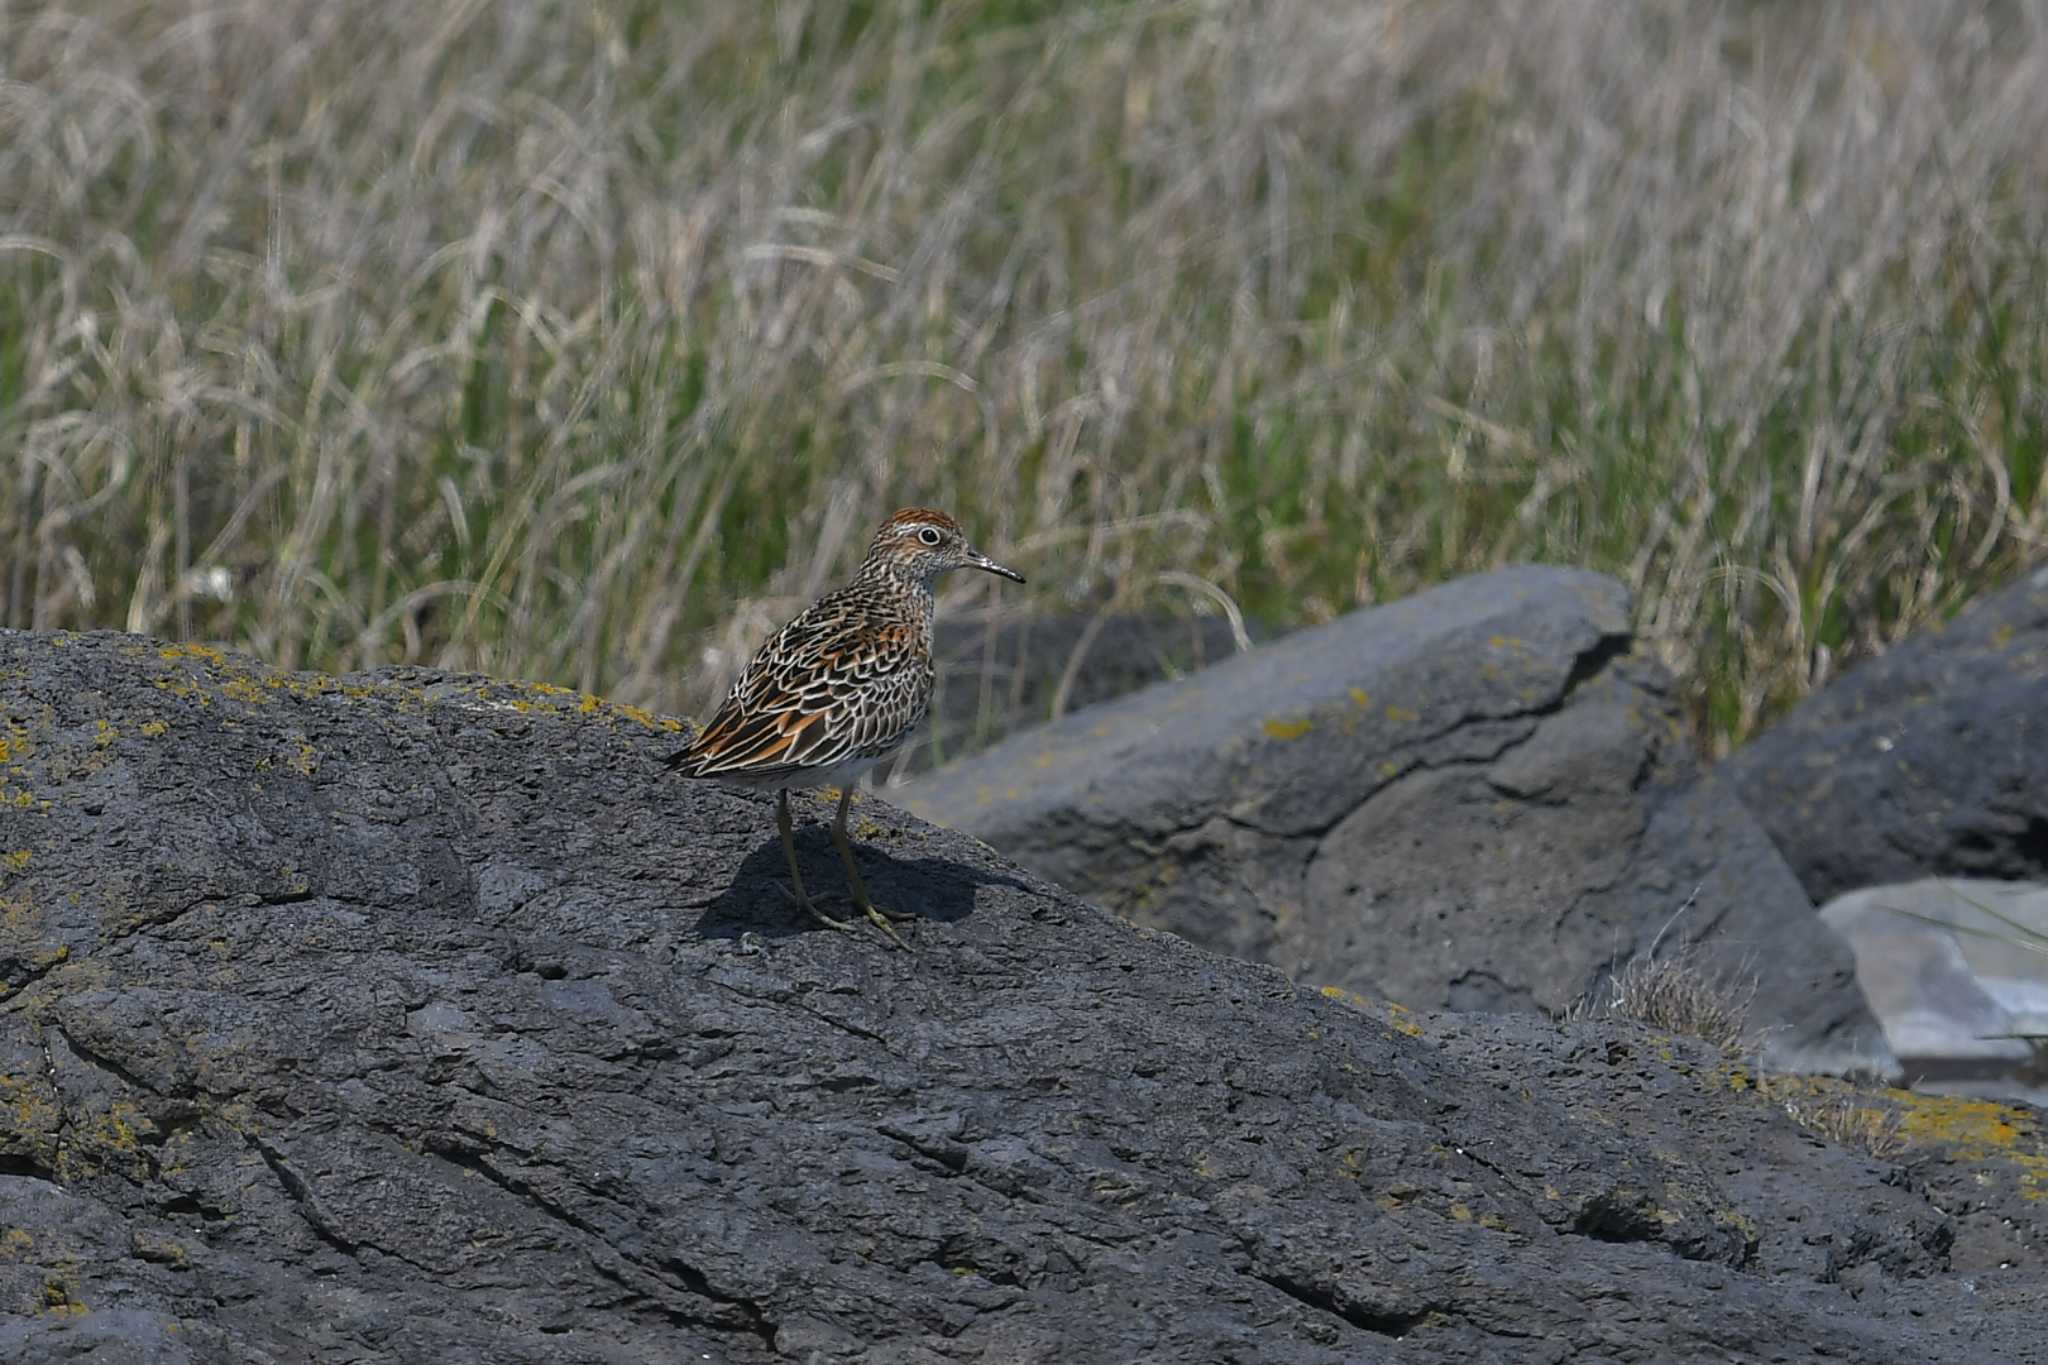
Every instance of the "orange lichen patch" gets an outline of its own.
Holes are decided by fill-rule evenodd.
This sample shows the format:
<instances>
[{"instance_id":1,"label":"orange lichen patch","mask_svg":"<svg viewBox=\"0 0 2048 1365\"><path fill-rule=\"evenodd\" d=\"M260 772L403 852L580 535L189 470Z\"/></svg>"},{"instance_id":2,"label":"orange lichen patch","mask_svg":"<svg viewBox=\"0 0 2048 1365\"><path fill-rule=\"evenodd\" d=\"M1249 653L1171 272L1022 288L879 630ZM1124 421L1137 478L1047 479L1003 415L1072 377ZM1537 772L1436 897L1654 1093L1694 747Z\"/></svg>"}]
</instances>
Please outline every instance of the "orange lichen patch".
<instances>
[{"instance_id":1,"label":"orange lichen patch","mask_svg":"<svg viewBox=\"0 0 2048 1365\"><path fill-rule=\"evenodd\" d=\"M612 703L612 709L619 715L649 729L662 728L662 722L644 709L626 703ZM669 722L669 727L676 730L681 728L680 722Z\"/></svg>"},{"instance_id":2,"label":"orange lichen patch","mask_svg":"<svg viewBox=\"0 0 2048 1365\"><path fill-rule=\"evenodd\" d=\"M1412 1012L1406 1007L1391 1000L1384 1003L1388 1013L1387 1022L1397 1031L1411 1037L1421 1037L1424 1031L1420 1024L1413 1019Z\"/></svg>"},{"instance_id":3,"label":"orange lichen patch","mask_svg":"<svg viewBox=\"0 0 2048 1365\"><path fill-rule=\"evenodd\" d=\"M1753 1081L1733 1070L1729 1079L1732 1088L1752 1088L1782 1104L1787 1098L1849 1096L1898 1113L1897 1139L1907 1147L1941 1147L1960 1162L2000 1162L2014 1169L2019 1192L2027 1199L2048 1199L2048 1145L2034 1115L2018 1107L1989 1100L1882 1088L1864 1090L1843 1081L1824 1077L1768 1077Z\"/></svg>"},{"instance_id":4,"label":"orange lichen patch","mask_svg":"<svg viewBox=\"0 0 2048 1365\"><path fill-rule=\"evenodd\" d=\"M1371 702L1370 694L1364 688L1352 687L1348 689L1348 694L1353 704L1362 710L1368 708Z\"/></svg>"},{"instance_id":5,"label":"orange lichen patch","mask_svg":"<svg viewBox=\"0 0 2048 1365\"><path fill-rule=\"evenodd\" d=\"M2028 1199L2048 1198L2048 1155L2034 1117L2024 1110L1993 1101L1905 1092L1891 1092L1903 1108L1899 1135L1909 1144L1940 1144L1952 1148L1957 1156L1972 1161L1998 1157L2018 1168L2020 1192Z\"/></svg>"},{"instance_id":6,"label":"orange lichen patch","mask_svg":"<svg viewBox=\"0 0 2048 1365\"><path fill-rule=\"evenodd\" d=\"M209 708L212 703L207 693L199 684L184 676L152 678L152 684L156 689L181 700L195 700L203 708Z\"/></svg>"},{"instance_id":7,"label":"orange lichen patch","mask_svg":"<svg viewBox=\"0 0 2048 1365\"><path fill-rule=\"evenodd\" d=\"M223 696L252 705L268 705L272 701L265 689L254 680L247 677L237 676L229 679L221 685L220 690Z\"/></svg>"},{"instance_id":8,"label":"orange lichen patch","mask_svg":"<svg viewBox=\"0 0 2048 1365\"><path fill-rule=\"evenodd\" d=\"M170 662L187 658L198 659L216 666L226 665L226 657L222 651L202 644L185 643L167 646L159 650L159 657Z\"/></svg>"},{"instance_id":9,"label":"orange lichen patch","mask_svg":"<svg viewBox=\"0 0 2048 1365\"><path fill-rule=\"evenodd\" d=\"M34 753L35 747L26 729L18 724L9 724L4 734L0 734L0 762L11 762L26 759Z\"/></svg>"},{"instance_id":10,"label":"orange lichen patch","mask_svg":"<svg viewBox=\"0 0 2048 1365\"><path fill-rule=\"evenodd\" d=\"M670 733L684 733L688 730L684 722L671 718L658 716L640 707L610 700L599 695L544 682L513 682L481 685L475 689L476 699L523 714L545 710L560 713L562 708L549 704L556 698L576 698L575 712L581 715L597 715L607 720L626 719L646 729ZM494 687L498 689L519 689L542 701L494 695Z\"/></svg>"},{"instance_id":11,"label":"orange lichen patch","mask_svg":"<svg viewBox=\"0 0 2048 1365\"><path fill-rule=\"evenodd\" d=\"M1266 720L1261 727L1264 734L1273 739L1285 741L1296 739L1312 730L1312 722L1306 718L1288 719L1275 718Z\"/></svg>"},{"instance_id":12,"label":"orange lichen patch","mask_svg":"<svg viewBox=\"0 0 2048 1365\"><path fill-rule=\"evenodd\" d=\"M1400 724L1414 723L1420 719L1419 712L1408 708L1391 705L1385 708L1384 714L1389 721Z\"/></svg>"}]
</instances>

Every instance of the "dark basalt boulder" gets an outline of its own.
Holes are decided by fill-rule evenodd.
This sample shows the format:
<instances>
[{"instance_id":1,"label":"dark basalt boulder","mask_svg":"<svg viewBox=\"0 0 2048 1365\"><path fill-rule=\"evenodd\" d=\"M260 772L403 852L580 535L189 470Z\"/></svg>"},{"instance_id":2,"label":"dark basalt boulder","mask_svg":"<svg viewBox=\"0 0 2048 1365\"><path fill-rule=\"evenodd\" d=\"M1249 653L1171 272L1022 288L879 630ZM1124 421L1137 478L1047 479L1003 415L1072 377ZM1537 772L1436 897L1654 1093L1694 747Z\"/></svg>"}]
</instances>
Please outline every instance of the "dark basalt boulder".
<instances>
[{"instance_id":1,"label":"dark basalt boulder","mask_svg":"<svg viewBox=\"0 0 2048 1365\"><path fill-rule=\"evenodd\" d=\"M1721 770L1768 832L1817 904L1859 887L1939 876L2048 881L2048 564L2002 591L1979 599L1942 626L1920 631L1890 650L1847 671L1723 762Z\"/></svg>"},{"instance_id":2,"label":"dark basalt boulder","mask_svg":"<svg viewBox=\"0 0 2048 1365\"><path fill-rule=\"evenodd\" d=\"M1742 1066L1639 1025L1425 1014L1307 986L1109 917L954 835L865 800L855 821L877 898L920 914L911 954L814 926L784 900L768 798L674 780L659 767L681 725L557 689L404 671L334 680L129 636L0 637L0 1359L188 1362L1161 1361L2020 1360L2042 1342L2038 1116L2006 1107L1926 1119L1909 1166L1877 1161L1800 1129ZM802 843L816 885L840 884L815 822Z\"/></svg>"},{"instance_id":3,"label":"dark basalt boulder","mask_svg":"<svg viewBox=\"0 0 2048 1365\"><path fill-rule=\"evenodd\" d=\"M1855 988L1850 951L1827 930L1766 836L1725 787L1701 778L1661 668L1634 653L1626 589L1603 575L1527 566L1463 580L1302 632L1198 672L1028 731L899 789L912 810L980 837L1032 869L1130 918L1287 972L1428 1008L1562 1009L1635 952L1692 944L1731 976L1754 976L1774 1060L1804 1066L1891 1065L1880 1034Z\"/></svg>"}]
</instances>

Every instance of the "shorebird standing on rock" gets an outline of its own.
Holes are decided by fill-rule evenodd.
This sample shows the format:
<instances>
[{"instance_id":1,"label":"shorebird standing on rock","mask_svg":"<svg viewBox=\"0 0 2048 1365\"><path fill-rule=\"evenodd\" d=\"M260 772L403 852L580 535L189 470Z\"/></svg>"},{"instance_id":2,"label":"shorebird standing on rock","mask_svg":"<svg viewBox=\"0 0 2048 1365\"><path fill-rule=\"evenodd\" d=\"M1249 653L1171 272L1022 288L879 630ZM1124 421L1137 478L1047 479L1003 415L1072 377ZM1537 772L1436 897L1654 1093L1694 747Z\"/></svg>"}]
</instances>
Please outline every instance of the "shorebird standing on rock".
<instances>
[{"instance_id":1,"label":"shorebird standing on rock","mask_svg":"<svg viewBox=\"0 0 2048 1365\"><path fill-rule=\"evenodd\" d=\"M1022 583L1024 577L975 550L954 518L933 509L907 508L883 522L851 583L823 597L776 632L758 651L712 719L667 764L683 775L778 791L777 822L796 900L818 921L844 931L856 926L821 912L804 887L795 848L788 790L832 785L841 793L831 833L846 868L854 904L900 947L908 947L889 920L913 918L876 909L860 876L845 827L854 784L862 773L898 749L927 715L935 678L933 653L934 582L942 573L961 568L977 568Z\"/></svg>"}]
</instances>

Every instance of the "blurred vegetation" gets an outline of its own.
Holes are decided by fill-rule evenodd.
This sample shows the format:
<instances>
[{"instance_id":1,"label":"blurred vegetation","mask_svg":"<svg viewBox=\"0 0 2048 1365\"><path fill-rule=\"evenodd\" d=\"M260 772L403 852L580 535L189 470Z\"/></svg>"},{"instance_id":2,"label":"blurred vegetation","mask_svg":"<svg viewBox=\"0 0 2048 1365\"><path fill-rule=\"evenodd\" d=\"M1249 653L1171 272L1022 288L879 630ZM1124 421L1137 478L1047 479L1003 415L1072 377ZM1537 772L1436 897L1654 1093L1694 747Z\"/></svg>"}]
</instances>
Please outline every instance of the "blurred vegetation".
<instances>
[{"instance_id":1,"label":"blurred vegetation","mask_svg":"<svg viewBox=\"0 0 2048 1365\"><path fill-rule=\"evenodd\" d=\"M340 669L408 659L552 680L671 709L699 706L772 623L848 568L878 516L911 502L946 506L1033 583L1007 605L1210 611L1219 592L1271 627L1307 622L1504 562L1543 558L1620 574L1714 747L1737 742L1835 670L2007 578L2048 541L2048 8L2040 3L1822 3L1013 0L518 0L340 6L320 0L74 0L0 7L0 622L41 628L111 626L236 644L282 665Z\"/></svg>"}]
</instances>

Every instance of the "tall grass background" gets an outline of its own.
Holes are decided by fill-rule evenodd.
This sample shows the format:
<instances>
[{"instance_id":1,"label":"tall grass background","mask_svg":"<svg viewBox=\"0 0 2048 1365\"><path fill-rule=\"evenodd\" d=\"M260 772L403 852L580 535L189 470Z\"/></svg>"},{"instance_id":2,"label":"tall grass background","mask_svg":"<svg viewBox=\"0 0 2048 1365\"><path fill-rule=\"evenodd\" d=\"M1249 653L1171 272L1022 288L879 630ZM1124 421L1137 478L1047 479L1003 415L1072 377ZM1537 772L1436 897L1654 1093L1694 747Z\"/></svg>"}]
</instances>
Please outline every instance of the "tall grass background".
<instances>
[{"instance_id":1,"label":"tall grass background","mask_svg":"<svg viewBox=\"0 0 2048 1365\"><path fill-rule=\"evenodd\" d=\"M903 503L944 505L1033 582L1005 606L1209 611L1220 596L1276 627L1317 621L1463 573L1530 558L1595 566L1631 583L1644 635L1677 671L1707 744L1725 749L1840 668L2008 577L2048 539L2048 4L1509 0L703 0L388 0L0 0L0 622L34 628L111 626L235 644L282 665L339 669L410 660L551 680L673 710L702 705L770 625L851 565L874 519Z\"/></svg>"}]
</instances>

